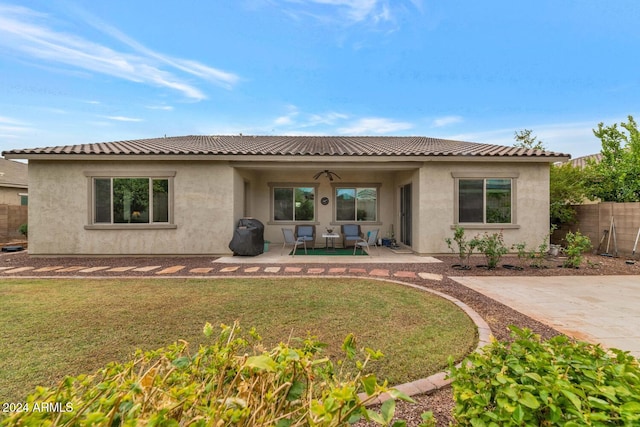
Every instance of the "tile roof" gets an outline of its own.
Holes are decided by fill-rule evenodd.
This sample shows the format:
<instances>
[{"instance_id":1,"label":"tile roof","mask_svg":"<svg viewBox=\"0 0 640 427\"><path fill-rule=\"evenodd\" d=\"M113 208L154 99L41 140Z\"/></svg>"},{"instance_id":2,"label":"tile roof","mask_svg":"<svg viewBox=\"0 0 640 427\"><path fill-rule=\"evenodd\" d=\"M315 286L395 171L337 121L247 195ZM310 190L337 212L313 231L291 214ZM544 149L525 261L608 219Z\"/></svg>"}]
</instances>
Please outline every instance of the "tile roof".
<instances>
[{"instance_id":1,"label":"tile roof","mask_svg":"<svg viewBox=\"0 0 640 427\"><path fill-rule=\"evenodd\" d=\"M597 154L593 154L576 158L571 160L570 162L574 167L578 167L582 169L583 169L587 166L588 162L588 161L592 160L598 163L600 162L602 158L602 154L600 153L595 153Z\"/></svg>"},{"instance_id":2,"label":"tile roof","mask_svg":"<svg viewBox=\"0 0 640 427\"><path fill-rule=\"evenodd\" d=\"M39 148L10 150L3 153L17 158L21 155L231 155L312 156L464 156L553 158L570 156L566 154L496 145L457 141L425 137L317 136L248 136L236 135L206 136L198 135L135 140Z\"/></svg>"},{"instance_id":3,"label":"tile roof","mask_svg":"<svg viewBox=\"0 0 640 427\"><path fill-rule=\"evenodd\" d=\"M0 187L8 187L27 188L28 184L28 165L25 163L17 162L1 158L0 159Z\"/></svg>"}]
</instances>

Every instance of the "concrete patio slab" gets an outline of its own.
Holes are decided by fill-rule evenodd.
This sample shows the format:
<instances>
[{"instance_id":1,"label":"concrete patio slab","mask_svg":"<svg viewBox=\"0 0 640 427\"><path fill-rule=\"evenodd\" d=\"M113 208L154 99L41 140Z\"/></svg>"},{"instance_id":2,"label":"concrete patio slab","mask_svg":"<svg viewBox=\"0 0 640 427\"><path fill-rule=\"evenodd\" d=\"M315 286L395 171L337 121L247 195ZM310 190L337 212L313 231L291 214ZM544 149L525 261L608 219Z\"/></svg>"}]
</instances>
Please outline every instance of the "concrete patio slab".
<instances>
[{"instance_id":1,"label":"concrete patio slab","mask_svg":"<svg viewBox=\"0 0 640 427\"><path fill-rule=\"evenodd\" d=\"M310 264L314 263L321 264L360 264L405 263L409 264L418 263L440 263L441 261L433 257L416 255L412 253L395 253L389 248L384 247L377 251L374 250L372 256L336 255L331 256L315 255L304 255L290 256L285 253L281 254L279 249L273 248L262 254L255 256L233 256L221 257L213 261L215 263L238 264L293 264L297 263L304 264Z\"/></svg>"},{"instance_id":2,"label":"concrete patio slab","mask_svg":"<svg viewBox=\"0 0 640 427\"><path fill-rule=\"evenodd\" d=\"M640 357L640 276L566 276L544 277L485 277L450 277L456 281L574 338L595 343L600 343L605 347L622 349L630 352L636 357Z\"/></svg>"}]
</instances>

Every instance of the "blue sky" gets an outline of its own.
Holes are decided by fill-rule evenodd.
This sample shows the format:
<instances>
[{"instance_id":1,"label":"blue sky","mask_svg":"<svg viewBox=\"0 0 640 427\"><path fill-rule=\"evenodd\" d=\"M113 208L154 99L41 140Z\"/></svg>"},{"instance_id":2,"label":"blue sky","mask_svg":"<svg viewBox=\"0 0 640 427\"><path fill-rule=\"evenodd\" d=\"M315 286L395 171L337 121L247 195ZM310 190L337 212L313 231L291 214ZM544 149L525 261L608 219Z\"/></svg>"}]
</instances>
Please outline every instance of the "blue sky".
<instances>
[{"instance_id":1,"label":"blue sky","mask_svg":"<svg viewBox=\"0 0 640 427\"><path fill-rule=\"evenodd\" d=\"M196 134L325 135L417 135L510 145L514 144L514 132L529 128L550 150L568 153L575 157L600 151L600 142L591 133L600 121L608 125L625 121L629 114L640 120L640 4L637 0L595 1L538 1L314 0L121 1L0 0L0 150Z\"/></svg>"}]
</instances>

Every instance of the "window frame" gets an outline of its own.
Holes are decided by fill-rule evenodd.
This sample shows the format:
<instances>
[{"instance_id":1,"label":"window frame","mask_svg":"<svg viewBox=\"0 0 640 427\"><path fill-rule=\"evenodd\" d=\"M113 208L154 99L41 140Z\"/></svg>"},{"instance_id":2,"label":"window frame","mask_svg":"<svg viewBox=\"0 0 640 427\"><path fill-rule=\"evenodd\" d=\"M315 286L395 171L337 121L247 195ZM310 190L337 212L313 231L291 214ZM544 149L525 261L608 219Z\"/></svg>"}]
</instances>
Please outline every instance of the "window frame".
<instances>
[{"instance_id":1,"label":"window frame","mask_svg":"<svg viewBox=\"0 0 640 427\"><path fill-rule=\"evenodd\" d=\"M109 229L173 229L178 228L174 222L174 182L176 171L86 171L83 174L87 177L88 191L88 212L87 225L83 228L92 230ZM113 216L113 179L147 179L149 182L149 222L143 223L115 223ZM98 179L110 179L110 222L96 222L96 204L95 181ZM153 222L153 180L167 180L168 186L167 209L168 221L164 222Z\"/></svg>"},{"instance_id":2,"label":"window frame","mask_svg":"<svg viewBox=\"0 0 640 427\"><path fill-rule=\"evenodd\" d=\"M380 224L380 189L382 185L379 183L331 183L332 191L332 200L333 204L332 213L332 223L337 225L344 224L354 223L368 225L366 224L373 225ZM357 197L358 189L367 189L372 187L376 192L376 201L375 212L376 218L373 220L366 220L359 221L357 218ZM337 201L337 189L353 189L356 193L356 205L355 210L356 214L356 218L351 220L338 220L337 215L338 204Z\"/></svg>"},{"instance_id":3,"label":"window frame","mask_svg":"<svg viewBox=\"0 0 640 427\"><path fill-rule=\"evenodd\" d=\"M270 213L269 211L270 218L269 223L282 225L289 224L318 224L318 193L319 183L286 182L268 182L269 190L269 199ZM313 220L299 220L295 218L295 190L299 188L312 188L314 196L313 199ZM293 189L294 202L293 219L289 220L279 220L275 219L275 189Z\"/></svg>"},{"instance_id":4,"label":"window frame","mask_svg":"<svg viewBox=\"0 0 640 427\"><path fill-rule=\"evenodd\" d=\"M517 183L519 176L519 172L452 172L451 174L454 179L454 226L459 225L469 229L477 228L486 229L499 229L520 228L517 222ZM487 222L487 180L493 179L502 180L509 179L511 183L510 205L511 209L511 221L507 223L491 223ZM461 222L459 217L460 201L460 180L483 180L483 193L482 198L483 218L482 222Z\"/></svg>"}]
</instances>

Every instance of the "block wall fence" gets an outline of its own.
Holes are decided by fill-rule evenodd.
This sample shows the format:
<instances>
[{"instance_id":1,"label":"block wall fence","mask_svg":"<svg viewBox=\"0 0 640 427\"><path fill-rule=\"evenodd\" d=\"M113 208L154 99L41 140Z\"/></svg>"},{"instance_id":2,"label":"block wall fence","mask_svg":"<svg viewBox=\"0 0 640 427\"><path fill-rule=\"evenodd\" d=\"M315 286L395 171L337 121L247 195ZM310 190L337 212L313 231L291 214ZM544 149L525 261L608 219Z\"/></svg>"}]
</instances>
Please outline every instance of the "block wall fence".
<instances>
[{"instance_id":1,"label":"block wall fence","mask_svg":"<svg viewBox=\"0 0 640 427\"><path fill-rule=\"evenodd\" d=\"M28 206L0 204L0 243L9 242L16 239L23 240L24 236L19 233L18 228L23 224L27 223L28 217Z\"/></svg>"},{"instance_id":2,"label":"block wall fence","mask_svg":"<svg viewBox=\"0 0 640 427\"><path fill-rule=\"evenodd\" d=\"M603 202L602 203L578 205L574 206L577 213L577 223L563 226L552 235L552 243L559 244L564 244L564 237L568 231L579 231L590 238L593 246L593 252L596 253L604 234L604 230L609 230L612 218L615 225L615 235L619 255L628 256L632 254L634 245L640 226L640 202L625 203ZM600 253L606 253L608 235L601 244ZM614 240L612 234L609 244L609 253L614 254ZM640 240L635 254L640 257Z\"/></svg>"}]
</instances>

